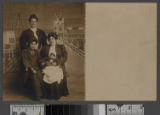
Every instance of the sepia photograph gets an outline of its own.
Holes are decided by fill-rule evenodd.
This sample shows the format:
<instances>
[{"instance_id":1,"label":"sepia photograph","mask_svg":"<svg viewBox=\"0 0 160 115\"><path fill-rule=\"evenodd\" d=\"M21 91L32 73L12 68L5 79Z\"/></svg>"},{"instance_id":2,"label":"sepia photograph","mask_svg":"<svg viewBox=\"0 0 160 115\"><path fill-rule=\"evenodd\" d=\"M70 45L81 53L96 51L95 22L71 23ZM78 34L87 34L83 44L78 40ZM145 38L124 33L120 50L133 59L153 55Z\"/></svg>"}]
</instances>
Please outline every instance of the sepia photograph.
<instances>
[{"instance_id":1,"label":"sepia photograph","mask_svg":"<svg viewBox=\"0 0 160 115\"><path fill-rule=\"evenodd\" d=\"M84 26L85 13L84 4L82 3L18 3L8 2L3 4L3 87L3 101L54 101L58 100L63 101L77 101L84 100L85 93L84 70L85 44L85 40L84 36L85 32L85 24Z\"/></svg>"}]
</instances>

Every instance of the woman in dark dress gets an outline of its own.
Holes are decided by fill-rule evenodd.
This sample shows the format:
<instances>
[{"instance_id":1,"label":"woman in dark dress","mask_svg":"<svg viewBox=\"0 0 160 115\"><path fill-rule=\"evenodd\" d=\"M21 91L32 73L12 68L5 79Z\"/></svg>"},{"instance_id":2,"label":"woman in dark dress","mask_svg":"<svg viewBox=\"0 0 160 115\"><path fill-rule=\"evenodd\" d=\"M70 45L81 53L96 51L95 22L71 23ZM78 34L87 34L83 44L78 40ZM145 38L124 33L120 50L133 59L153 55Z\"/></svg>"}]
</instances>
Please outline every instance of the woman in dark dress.
<instances>
[{"instance_id":1,"label":"woman in dark dress","mask_svg":"<svg viewBox=\"0 0 160 115\"><path fill-rule=\"evenodd\" d=\"M44 31L43 30L38 28L38 18L35 14L31 14L33 15L30 15L29 20L28 18L30 28L27 29L22 32L19 39L20 47L21 52L24 48L25 49L29 47L28 41L32 38L34 37L37 41L38 42L37 46L38 44L38 48L39 50L42 46L46 45L46 37L47 37Z\"/></svg>"},{"instance_id":2,"label":"woman in dark dress","mask_svg":"<svg viewBox=\"0 0 160 115\"><path fill-rule=\"evenodd\" d=\"M53 33L49 33L48 35L48 39L49 45L47 45L43 46L41 50L42 68L43 75L44 95L45 98L54 99L58 99L62 96L67 96L69 94L67 86L67 81L66 77L67 77L65 66L65 62L67 61L67 53L65 48L64 45L60 45L56 43L58 42L56 41L58 38L57 34Z\"/></svg>"},{"instance_id":3,"label":"woman in dark dress","mask_svg":"<svg viewBox=\"0 0 160 115\"><path fill-rule=\"evenodd\" d=\"M37 41L36 50L37 48L40 52L42 46L46 45L46 39L47 37L45 33L42 29L38 28L38 22L39 22L38 18L35 14L31 14L28 20L29 24L29 28L23 31L20 36L19 40L20 50L20 54L22 54L23 50L25 50L29 48L30 47L29 45L29 41L32 39L36 39ZM20 55L19 68L20 68L19 71L19 80L21 81L25 81L24 73L26 72L25 69L25 65L23 63L22 59L22 55ZM21 82L19 83L18 83L21 88L22 93L26 95L28 93L25 91L26 87L25 82Z\"/></svg>"},{"instance_id":4,"label":"woman in dark dress","mask_svg":"<svg viewBox=\"0 0 160 115\"><path fill-rule=\"evenodd\" d=\"M28 40L29 48L23 50L22 53L22 60L25 68L24 77L24 81L26 88L26 93L30 95L29 96L35 100L39 100L41 98L42 94L42 85L43 87L42 80L43 82L42 75L40 68L40 61L39 63L40 56L39 52L36 47L37 47L37 43L38 43L36 39L33 38Z\"/></svg>"}]
</instances>

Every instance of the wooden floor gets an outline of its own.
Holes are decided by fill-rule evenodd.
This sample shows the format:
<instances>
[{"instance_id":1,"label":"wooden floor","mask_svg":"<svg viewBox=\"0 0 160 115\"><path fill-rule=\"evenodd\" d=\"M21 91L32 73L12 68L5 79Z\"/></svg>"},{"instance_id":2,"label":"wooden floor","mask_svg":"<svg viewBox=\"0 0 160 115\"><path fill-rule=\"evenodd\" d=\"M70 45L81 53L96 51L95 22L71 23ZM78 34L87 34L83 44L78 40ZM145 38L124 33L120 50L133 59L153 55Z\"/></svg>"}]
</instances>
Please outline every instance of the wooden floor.
<instances>
[{"instance_id":1,"label":"wooden floor","mask_svg":"<svg viewBox=\"0 0 160 115\"><path fill-rule=\"evenodd\" d=\"M73 50L68 47L66 47L66 48L68 52L68 59L66 65L67 71L69 75L69 76L67 79L69 91L70 95L67 97L63 97L57 101L82 101L84 100L85 90L84 73L84 57L81 57L76 54ZM17 84L21 84L21 79L20 75L18 78L18 74L17 70L14 71L6 73L3 74L3 100L6 101L32 101L32 100L22 93L19 89L21 85L17 85ZM40 101L55 101L53 100L41 99ZM17 68L19 66L15 64L12 68L13 69Z\"/></svg>"}]
</instances>

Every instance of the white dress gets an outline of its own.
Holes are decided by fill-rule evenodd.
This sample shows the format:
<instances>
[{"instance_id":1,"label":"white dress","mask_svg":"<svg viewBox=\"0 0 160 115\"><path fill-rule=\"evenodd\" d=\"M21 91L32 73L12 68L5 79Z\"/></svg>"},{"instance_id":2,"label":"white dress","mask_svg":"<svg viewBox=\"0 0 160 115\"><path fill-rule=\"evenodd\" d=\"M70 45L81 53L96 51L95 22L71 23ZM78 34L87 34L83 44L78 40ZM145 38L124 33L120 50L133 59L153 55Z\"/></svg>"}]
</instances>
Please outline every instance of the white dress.
<instances>
[{"instance_id":1,"label":"white dress","mask_svg":"<svg viewBox=\"0 0 160 115\"><path fill-rule=\"evenodd\" d=\"M57 81L57 83L60 83L63 78L63 73L62 68L59 67L59 66L49 65L51 66L47 66L41 71L45 74L44 75L43 79L45 83L51 84ZM49 57L51 54L55 54L56 57L56 54L55 47L53 47L51 46L49 50Z\"/></svg>"}]
</instances>

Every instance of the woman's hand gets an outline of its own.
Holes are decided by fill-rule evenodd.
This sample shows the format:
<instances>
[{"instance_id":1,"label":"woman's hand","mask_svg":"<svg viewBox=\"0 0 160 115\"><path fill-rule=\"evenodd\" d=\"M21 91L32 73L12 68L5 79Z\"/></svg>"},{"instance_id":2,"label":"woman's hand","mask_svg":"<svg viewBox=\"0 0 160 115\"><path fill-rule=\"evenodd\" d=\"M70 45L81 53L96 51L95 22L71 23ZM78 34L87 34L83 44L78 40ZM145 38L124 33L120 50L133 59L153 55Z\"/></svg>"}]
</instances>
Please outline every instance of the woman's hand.
<instances>
[{"instance_id":1,"label":"woman's hand","mask_svg":"<svg viewBox=\"0 0 160 115\"><path fill-rule=\"evenodd\" d=\"M28 70L28 68L25 68L26 73Z\"/></svg>"},{"instance_id":2,"label":"woman's hand","mask_svg":"<svg viewBox=\"0 0 160 115\"><path fill-rule=\"evenodd\" d=\"M42 62L41 65L44 66L45 64L45 62Z\"/></svg>"},{"instance_id":3,"label":"woman's hand","mask_svg":"<svg viewBox=\"0 0 160 115\"><path fill-rule=\"evenodd\" d=\"M55 59L51 59L49 60L50 64L50 65L57 66L57 63Z\"/></svg>"},{"instance_id":4,"label":"woman's hand","mask_svg":"<svg viewBox=\"0 0 160 115\"><path fill-rule=\"evenodd\" d=\"M35 74L38 72L33 68L31 68L32 72Z\"/></svg>"}]
</instances>

